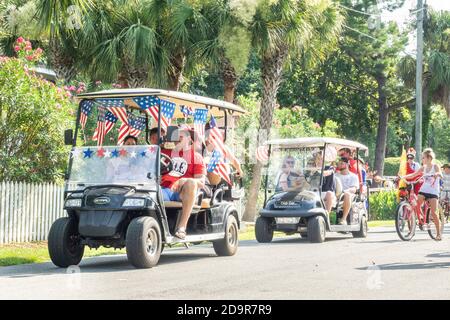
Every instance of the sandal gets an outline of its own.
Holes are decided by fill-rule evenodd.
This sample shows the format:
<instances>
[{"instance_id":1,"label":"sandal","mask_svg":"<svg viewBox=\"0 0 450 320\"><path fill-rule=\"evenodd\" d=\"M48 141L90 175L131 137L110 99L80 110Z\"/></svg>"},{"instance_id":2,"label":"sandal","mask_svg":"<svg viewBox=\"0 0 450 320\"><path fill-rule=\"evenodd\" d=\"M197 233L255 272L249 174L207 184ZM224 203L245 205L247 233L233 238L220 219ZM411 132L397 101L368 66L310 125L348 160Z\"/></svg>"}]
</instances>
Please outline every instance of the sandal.
<instances>
[{"instance_id":1,"label":"sandal","mask_svg":"<svg viewBox=\"0 0 450 320\"><path fill-rule=\"evenodd\" d=\"M441 241L442 239L441 235L437 235L439 236L436 236L434 240L437 241Z\"/></svg>"},{"instance_id":2,"label":"sandal","mask_svg":"<svg viewBox=\"0 0 450 320\"><path fill-rule=\"evenodd\" d=\"M176 237L180 239L184 240L186 236L186 230L185 232L184 228L178 228L175 233L175 237Z\"/></svg>"}]
</instances>

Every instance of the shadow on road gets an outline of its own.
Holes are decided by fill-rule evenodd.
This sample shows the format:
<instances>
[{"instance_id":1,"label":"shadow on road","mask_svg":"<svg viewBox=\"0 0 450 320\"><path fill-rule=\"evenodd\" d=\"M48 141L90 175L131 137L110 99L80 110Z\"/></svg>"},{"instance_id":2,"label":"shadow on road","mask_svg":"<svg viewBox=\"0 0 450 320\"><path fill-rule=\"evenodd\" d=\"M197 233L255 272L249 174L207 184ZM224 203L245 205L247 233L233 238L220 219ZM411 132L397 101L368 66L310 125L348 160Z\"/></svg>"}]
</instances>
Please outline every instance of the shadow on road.
<instances>
[{"instance_id":1,"label":"shadow on road","mask_svg":"<svg viewBox=\"0 0 450 320\"><path fill-rule=\"evenodd\" d=\"M435 263L417 263L405 264L401 263L383 264L377 264L376 266L380 268L383 271L410 270L427 269L431 269L450 268L450 262L439 262ZM367 267L363 267L355 268L358 270L362 270L367 271L370 266L365 266Z\"/></svg>"},{"instance_id":2,"label":"shadow on road","mask_svg":"<svg viewBox=\"0 0 450 320\"><path fill-rule=\"evenodd\" d=\"M436 253L427 255L426 257L435 258L450 258L450 252L443 252L441 253Z\"/></svg>"}]
</instances>

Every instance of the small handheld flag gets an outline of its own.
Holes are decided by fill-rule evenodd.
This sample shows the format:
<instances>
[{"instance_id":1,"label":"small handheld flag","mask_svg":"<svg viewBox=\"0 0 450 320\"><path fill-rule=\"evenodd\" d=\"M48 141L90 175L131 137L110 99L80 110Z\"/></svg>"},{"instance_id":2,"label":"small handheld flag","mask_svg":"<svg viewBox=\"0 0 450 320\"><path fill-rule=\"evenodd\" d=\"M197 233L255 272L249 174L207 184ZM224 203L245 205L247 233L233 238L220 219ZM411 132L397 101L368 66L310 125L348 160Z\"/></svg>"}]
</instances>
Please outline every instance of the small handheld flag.
<instances>
[{"instance_id":1,"label":"small handheld flag","mask_svg":"<svg viewBox=\"0 0 450 320\"><path fill-rule=\"evenodd\" d=\"M81 102L81 106L80 123L82 128L84 131L86 125L88 116L89 116L92 111L92 106L93 108L94 102L91 100L84 100Z\"/></svg>"},{"instance_id":2,"label":"small handheld flag","mask_svg":"<svg viewBox=\"0 0 450 320\"><path fill-rule=\"evenodd\" d=\"M228 172L227 167L223 161L222 155L219 150L214 150L211 157L210 161L207 167L207 172L211 172L216 174L220 176L223 179L230 185L232 185Z\"/></svg>"}]
</instances>

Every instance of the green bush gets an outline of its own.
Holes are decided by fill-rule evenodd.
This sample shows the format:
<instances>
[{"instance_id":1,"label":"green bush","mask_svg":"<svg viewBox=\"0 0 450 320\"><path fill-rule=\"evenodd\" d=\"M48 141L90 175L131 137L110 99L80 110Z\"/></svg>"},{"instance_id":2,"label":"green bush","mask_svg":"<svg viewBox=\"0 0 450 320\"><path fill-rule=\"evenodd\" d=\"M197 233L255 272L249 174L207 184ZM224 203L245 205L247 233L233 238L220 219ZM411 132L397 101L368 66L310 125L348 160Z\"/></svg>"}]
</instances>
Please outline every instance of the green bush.
<instances>
[{"instance_id":1,"label":"green bush","mask_svg":"<svg viewBox=\"0 0 450 320\"><path fill-rule=\"evenodd\" d=\"M395 214L397 205L396 194L396 189L391 191L383 191L371 193L370 198L370 220L390 220L395 218Z\"/></svg>"},{"instance_id":2,"label":"green bush","mask_svg":"<svg viewBox=\"0 0 450 320\"><path fill-rule=\"evenodd\" d=\"M63 130L70 127L74 118L73 114L74 108L65 91L57 87L52 83L42 79L29 70L31 64L25 60L0 57L0 180L11 180L31 182L47 182L60 181L65 167L68 153L63 140Z\"/></svg>"},{"instance_id":3,"label":"green bush","mask_svg":"<svg viewBox=\"0 0 450 320\"><path fill-rule=\"evenodd\" d=\"M384 176L396 176L398 173L400 165L400 157L387 157L389 158L385 158L384 169Z\"/></svg>"}]
</instances>

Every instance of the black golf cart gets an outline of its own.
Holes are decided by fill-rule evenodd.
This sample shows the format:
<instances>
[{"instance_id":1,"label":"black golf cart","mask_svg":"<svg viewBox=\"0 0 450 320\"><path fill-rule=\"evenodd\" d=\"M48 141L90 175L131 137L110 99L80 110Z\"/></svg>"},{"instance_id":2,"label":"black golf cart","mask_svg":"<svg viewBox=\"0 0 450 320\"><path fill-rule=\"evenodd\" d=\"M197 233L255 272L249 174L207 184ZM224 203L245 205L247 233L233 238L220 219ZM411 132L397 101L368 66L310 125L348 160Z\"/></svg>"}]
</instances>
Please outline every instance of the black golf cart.
<instances>
[{"instance_id":1,"label":"black golf cart","mask_svg":"<svg viewBox=\"0 0 450 320\"><path fill-rule=\"evenodd\" d=\"M185 115L180 109L189 107L192 112L197 108L208 109L208 113L221 121L223 129L228 129L228 120L245 112L240 107L223 101L177 92L153 89L121 89L82 94L77 97L80 102L75 131L69 130L65 132L65 143L73 146L66 175L64 208L69 216L55 220L50 230L48 240L48 248L52 262L60 268L78 264L82 259L85 246L92 248L104 247L125 248L129 262L137 268L148 268L156 265L165 246L171 246L177 243L199 243L203 241L211 241L218 256L230 256L236 253L238 245L238 233L241 215L235 204L241 200L243 189L235 180L232 187L225 183L220 182L216 185L209 185L210 193L199 193L187 227L187 237L182 240L174 236L176 225L181 213L182 202L163 201L160 184L161 174L171 171L173 164L172 159L160 151L162 143L177 142L170 138L177 135L168 134L165 141L161 136L162 107L157 108L157 121L153 120L138 103L140 98L151 99L173 103L176 107L171 123L183 121ZM106 136L104 146L98 146L93 142L86 139L88 145L79 139L89 127L89 121L93 121L92 129L97 121L97 109L101 107L115 107L127 112L129 117L134 114L145 120L145 127L139 136L138 145L118 146L113 133ZM149 138L150 121L157 125L159 145L150 145ZM80 118L87 109L81 110L85 106L88 101L91 114L88 119L85 130L80 129ZM167 131L171 131L176 126L170 126Z\"/></svg>"},{"instance_id":2,"label":"black golf cart","mask_svg":"<svg viewBox=\"0 0 450 320\"><path fill-rule=\"evenodd\" d=\"M368 201L368 191L367 186L363 185L354 197L350 212L347 218L347 225L339 225L337 220L343 216L343 201L342 186L338 178L333 179L336 201L330 213L325 210L321 187L324 177L325 163L336 161L337 151L342 148L350 148L357 155L360 150L367 152L367 147L359 143L343 139L318 137L320 138L303 138L274 140L266 142L269 152L269 159L265 179L265 193L264 206L256 220L255 231L257 241L263 243L272 241L274 231L280 231L289 234L298 233L312 242L324 242L327 231L331 232L352 233L354 237L367 237ZM284 188L280 186L281 177L288 172L291 180L289 188ZM324 160L319 164L315 163L315 159L319 153Z\"/></svg>"}]
</instances>

